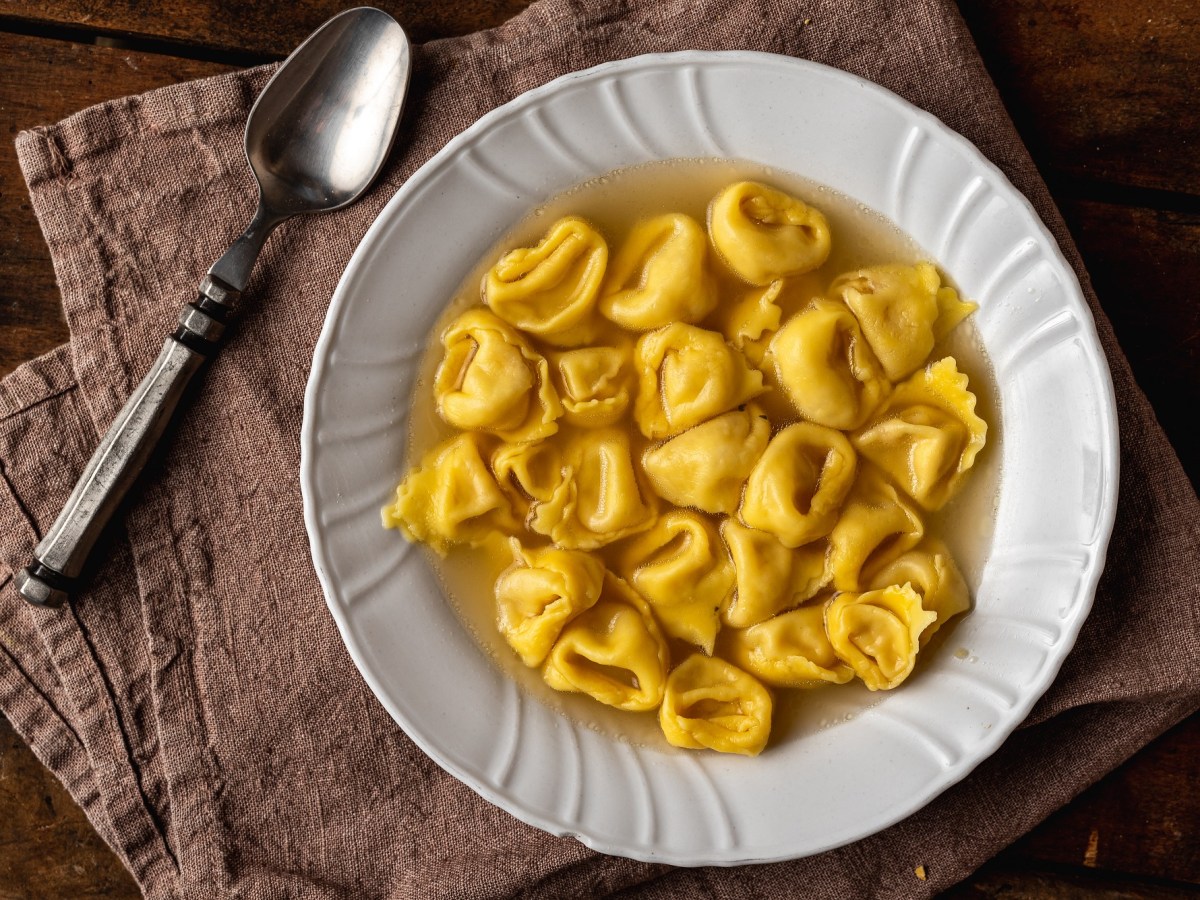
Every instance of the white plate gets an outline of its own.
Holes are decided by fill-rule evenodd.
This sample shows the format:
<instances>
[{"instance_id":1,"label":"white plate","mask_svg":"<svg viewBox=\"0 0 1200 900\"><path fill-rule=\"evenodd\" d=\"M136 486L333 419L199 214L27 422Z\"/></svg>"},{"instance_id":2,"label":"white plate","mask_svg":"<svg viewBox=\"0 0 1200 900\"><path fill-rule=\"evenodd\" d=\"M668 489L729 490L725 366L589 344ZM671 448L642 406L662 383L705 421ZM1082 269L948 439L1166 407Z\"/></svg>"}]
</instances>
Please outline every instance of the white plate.
<instances>
[{"instance_id":1,"label":"white plate","mask_svg":"<svg viewBox=\"0 0 1200 900\"><path fill-rule=\"evenodd\" d=\"M973 146L930 116L876 85L821 65L768 54L689 52L624 60L561 78L486 115L437 154L389 202L356 250L333 298L316 353L305 402L301 473L305 515L316 569L348 650L377 697L411 738L446 770L521 820L608 853L684 865L729 864L798 858L865 837L909 815L966 774L1000 745L1051 683L1090 608L1113 521L1118 473L1115 402L1109 373L1076 278L1029 204ZM427 331L464 276L499 236L537 204L574 184L620 167L661 158L716 156L749 160L797 173L841 191L889 216L943 266L980 308L974 319L997 372L1003 417L1000 495L992 549L974 590L976 609L958 624L952 644L970 649L965 661L944 648L902 689L849 708L837 723L775 743L757 760L639 745L580 725L519 688L486 657L443 598L423 554L380 526L379 511L404 471L405 415Z\"/></svg>"}]
</instances>

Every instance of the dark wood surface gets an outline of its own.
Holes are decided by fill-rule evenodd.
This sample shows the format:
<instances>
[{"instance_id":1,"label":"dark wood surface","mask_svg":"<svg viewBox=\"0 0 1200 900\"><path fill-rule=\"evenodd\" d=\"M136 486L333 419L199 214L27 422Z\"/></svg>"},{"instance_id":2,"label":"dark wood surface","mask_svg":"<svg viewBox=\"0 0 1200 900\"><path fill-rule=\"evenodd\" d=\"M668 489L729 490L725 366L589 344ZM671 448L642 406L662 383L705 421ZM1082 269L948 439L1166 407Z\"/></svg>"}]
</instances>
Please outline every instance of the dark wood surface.
<instances>
[{"instance_id":1,"label":"dark wood surface","mask_svg":"<svg viewBox=\"0 0 1200 900\"><path fill-rule=\"evenodd\" d=\"M993 77L1078 241L1105 309L1140 382L1194 482L1200 475L1200 431L1188 420L1200 403L1200 56L1200 4L1190 0L965 0L960 4ZM95 102L282 56L326 18L348 5L336 0L300 0L287 4L207 0L7 0L0 8L0 168L0 375L67 339L52 270L10 144L18 130L58 119ZM1170 898L1198 895L1200 878L1200 715L1171 730L948 894L952 898ZM133 882L59 784L3 722L0 726L0 898L131 898L139 896ZM496 24L525 6L525 0L403 0L381 3L423 41Z\"/></svg>"}]
</instances>

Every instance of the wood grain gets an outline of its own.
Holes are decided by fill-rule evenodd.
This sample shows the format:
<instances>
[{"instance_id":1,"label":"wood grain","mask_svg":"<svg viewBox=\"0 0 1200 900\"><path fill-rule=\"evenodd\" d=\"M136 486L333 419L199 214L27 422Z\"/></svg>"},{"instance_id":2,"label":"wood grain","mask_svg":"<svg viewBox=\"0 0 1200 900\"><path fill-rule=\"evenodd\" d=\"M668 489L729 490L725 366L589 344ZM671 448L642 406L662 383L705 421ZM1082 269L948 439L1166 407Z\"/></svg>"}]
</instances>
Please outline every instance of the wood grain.
<instances>
[{"instance_id":1,"label":"wood grain","mask_svg":"<svg viewBox=\"0 0 1200 900\"><path fill-rule=\"evenodd\" d=\"M0 831L0 900L65 900L69 898L107 898L111 900L134 900L140 896L136 883L111 851L102 841L80 809L59 782L45 769L7 722L0 717Z\"/></svg>"},{"instance_id":2,"label":"wood grain","mask_svg":"<svg viewBox=\"0 0 1200 900\"><path fill-rule=\"evenodd\" d=\"M1195 424L1195 412L1200 406L1200 302L1196 301L1196 285L1200 284L1200 213L1123 206L1099 201L1065 198L1059 204L1084 258L1098 296L1139 383L1146 394L1193 483L1200 486L1200 431Z\"/></svg>"},{"instance_id":3,"label":"wood grain","mask_svg":"<svg viewBox=\"0 0 1200 900\"><path fill-rule=\"evenodd\" d=\"M1193 716L1141 751L1117 772L1088 789L1077 799L1003 853L993 863L1010 869L1049 864L1120 873L1152 879L1163 879L1195 885L1200 881L1200 807L1194 786L1200 782L1200 716Z\"/></svg>"},{"instance_id":4,"label":"wood grain","mask_svg":"<svg viewBox=\"0 0 1200 900\"><path fill-rule=\"evenodd\" d=\"M0 33L0 132L8 137L0 146L0 325L5 333L0 343L0 376L68 339L51 261L33 213L12 142L19 130L54 122L84 107L110 99L228 70L225 65Z\"/></svg>"},{"instance_id":5,"label":"wood grain","mask_svg":"<svg viewBox=\"0 0 1200 900\"><path fill-rule=\"evenodd\" d=\"M1200 95L1200 5L1193 0L1090 0L1072 3L1061 0L973 0L959 4L987 65L1024 140L1042 168L1083 180L1200 194L1200 115L1195 114L1195 98Z\"/></svg>"},{"instance_id":6,"label":"wood grain","mask_svg":"<svg viewBox=\"0 0 1200 900\"><path fill-rule=\"evenodd\" d=\"M1026 869L1014 870L992 863L980 869L973 878L942 894L942 900L1195 900L1195 889L1186 885L1173 885L1123 877L1101 872Z\"/></svg>"},{"instance_id":7,"label":"wood grain","mask_svg":"<svg viewBox=\"0 0 1200 900\"><path fill-rule=\"evenodd\" d=\"M243 0L8 0L3 8L3 16L31 23L76 26L120 36L166 39L183 45L277 57L285 56L324 21L355 4L334 0L292 0L286 3L248 3ZM531 0L455 0L451 2L428 2L424 0L377 0L372 4L386 11L405 27L412 39L422 41L466 33L500 24L526 7Z\"/></svg>"}]
</instances>

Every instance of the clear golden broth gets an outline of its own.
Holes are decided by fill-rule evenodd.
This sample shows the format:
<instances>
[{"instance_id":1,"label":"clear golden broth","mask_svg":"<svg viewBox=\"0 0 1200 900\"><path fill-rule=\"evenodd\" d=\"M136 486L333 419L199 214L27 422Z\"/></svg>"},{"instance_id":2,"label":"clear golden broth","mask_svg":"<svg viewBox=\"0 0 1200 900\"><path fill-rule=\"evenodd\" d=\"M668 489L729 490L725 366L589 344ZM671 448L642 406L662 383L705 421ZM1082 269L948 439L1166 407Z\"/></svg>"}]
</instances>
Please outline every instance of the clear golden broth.
<instances>
[{"instance_id":1,"label":"clear golden broth","mask_svg":"<svg viewBox=\"0 0 1200 900\"><path fill-rule=\"evenodd\" d=\"M510 248L535 245L550 225L565 215L579 215L600 230L614 251L637 220L667 212L684 212L704 222L710 200L729 183L748 179L767 183L804 200L824 212L832 235L832 253L822 268L806 276L814 294L822 292L839 273L883 263L913 264L925 260L936 262L885 216L838 192L800 177L752 163L726 160L670 160L620 170L582 184L547 201L518 222L471 268L430 334L411 402L406 459L415 461L456 431L439 419L431 387L442 354L439 337L448 323L467 309L481 303L481 284L486 271ZM666 747L654 713L633 713L608 708L584 695L556 693L542 682L539 671L524 667L496 629L493 587L498 576L513 561L480 548L456 547L442 560L426 548L427 556L456 612L491 659L523 688L591 728L599 728L636 743ZM927 533L946 541L974 596L991 544L999 482L1000 409L993 370L970 317L932 350L931 360L954 355L978 399L976 411L989 425L988 440L960 494L939 512L927 515ZM776 715L771 745L795 730L828 723L824 713L819 723L801 709L818 694L825 695L833 687L776 691ZM955 628L952 620L922 653L922 658L949 651L943 648ZM879 699L839 687L851 707L864 707ZM635 453L645 444L635 430ZM953 273L943 271L943 277L953 285Z\"/></svg>"}]
</instances>

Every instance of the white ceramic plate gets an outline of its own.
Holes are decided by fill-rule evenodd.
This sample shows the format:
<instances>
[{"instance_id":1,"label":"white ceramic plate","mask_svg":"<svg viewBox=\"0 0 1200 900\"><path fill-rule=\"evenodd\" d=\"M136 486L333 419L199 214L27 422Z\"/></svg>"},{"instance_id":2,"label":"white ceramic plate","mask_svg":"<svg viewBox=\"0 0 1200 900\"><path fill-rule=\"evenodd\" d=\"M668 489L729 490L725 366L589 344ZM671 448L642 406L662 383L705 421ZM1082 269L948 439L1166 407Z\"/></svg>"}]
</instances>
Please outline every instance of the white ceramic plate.
<instances>
[{"instance_id":1,"label":"white ceramic plate","mask_svg":"<svg viewBox=\"0 0 1200 900\"><path fill-rule=\"evenodd\" d=\"M802 857L870 835L917 810L996 750L1051 683L1089 611L1112 525L1118 477L1115 402L1110 378L1079 283L1030 205L974 147L933 118L878 86L822 65L764 54L688 52L626 60L565 76L494 111L459 136L409 180L384 209L352 257L331 303L308 384L302 439L302 490L315 567L348 650L378 698L413 740L446 770L523 821L605 852L682 865L731 864ZM415 372L429 328L464 276L494 242L535 205L575 184L614 169L655 159L714 156L749 160L800 174L838 190L887 215L929 252L980 307L974 319L996 370L1003 414L1000 494L992 548L974 591L976 609L957 624L952 645L970 649L966 660L944 649L899 691L866 700L862 691L827 707L822 728L790 736L755 760L636 744L581 725L515 685L480 649L445 601L423 554L380 526L379 511L404 471L405 420Z\"/></svg>"}]
</instances>

